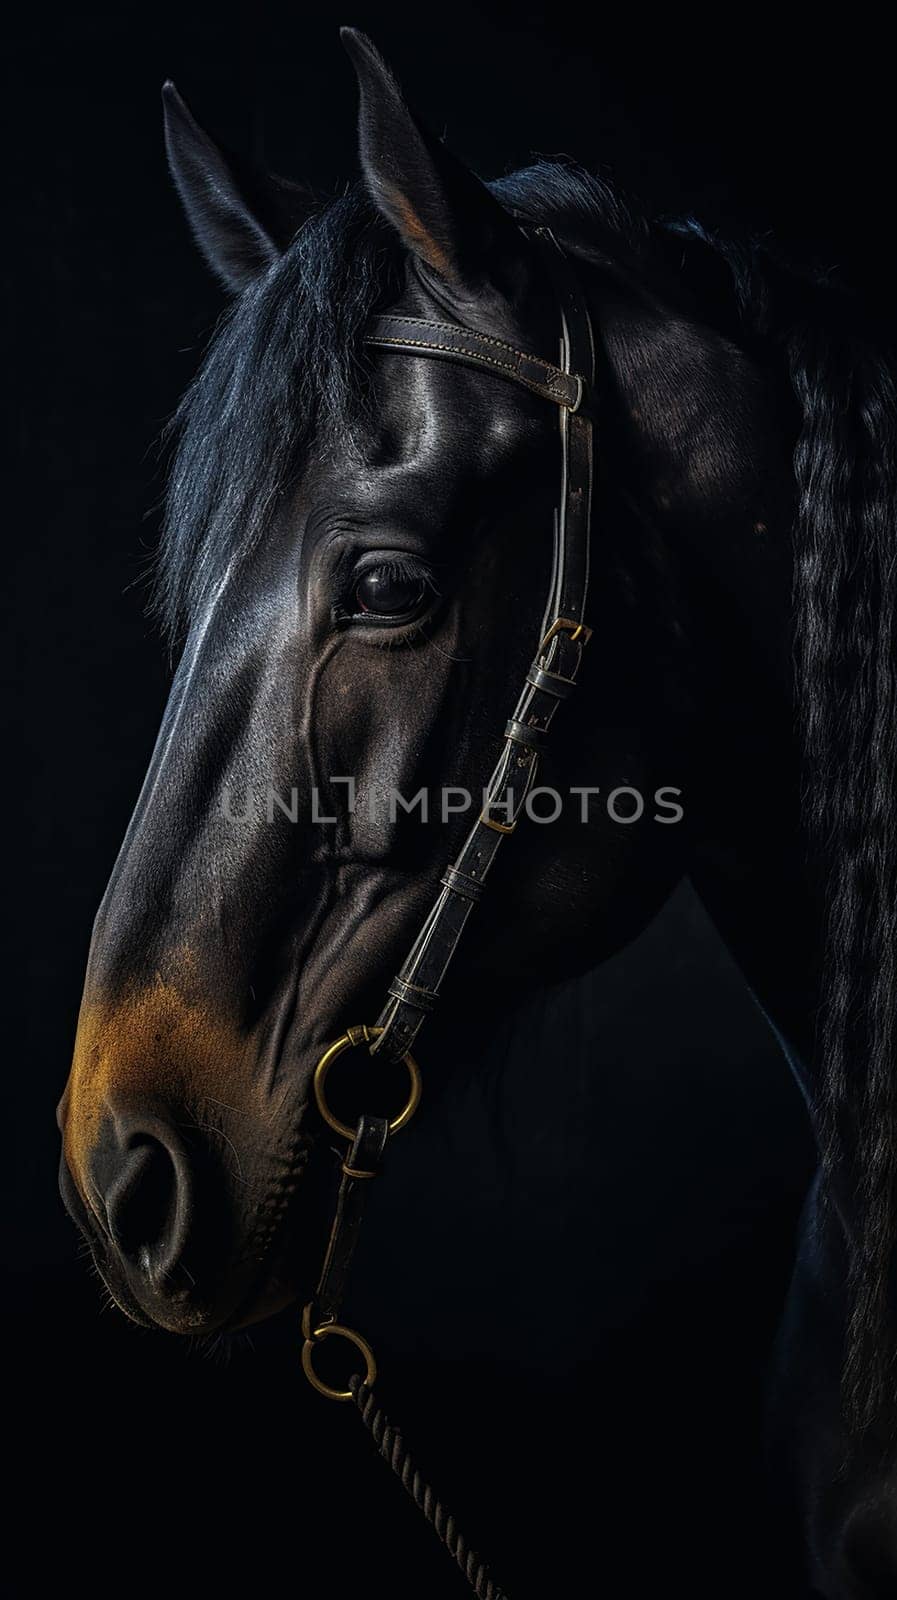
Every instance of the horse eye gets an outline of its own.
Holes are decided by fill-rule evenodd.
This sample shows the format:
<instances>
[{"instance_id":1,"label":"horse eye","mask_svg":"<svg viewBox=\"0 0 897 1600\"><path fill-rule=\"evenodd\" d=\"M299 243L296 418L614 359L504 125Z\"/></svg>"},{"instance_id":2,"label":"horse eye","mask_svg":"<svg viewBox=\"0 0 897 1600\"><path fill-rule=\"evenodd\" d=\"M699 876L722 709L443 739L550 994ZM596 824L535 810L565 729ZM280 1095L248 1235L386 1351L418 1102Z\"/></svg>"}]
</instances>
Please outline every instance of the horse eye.
<instances>
[{"instance_id":1,"label":"horse eye","mask_svg":"<svg viewBox=\"0 0 897 1600\"><path fill-rule=\"evenodd\" d=\"M370 568L360 578L355 589L355 600L358 611L386 618L406 619L420 608L425 596L426 584L420 577L399 571L389 565Z\"/></svg>"}]
</instances>

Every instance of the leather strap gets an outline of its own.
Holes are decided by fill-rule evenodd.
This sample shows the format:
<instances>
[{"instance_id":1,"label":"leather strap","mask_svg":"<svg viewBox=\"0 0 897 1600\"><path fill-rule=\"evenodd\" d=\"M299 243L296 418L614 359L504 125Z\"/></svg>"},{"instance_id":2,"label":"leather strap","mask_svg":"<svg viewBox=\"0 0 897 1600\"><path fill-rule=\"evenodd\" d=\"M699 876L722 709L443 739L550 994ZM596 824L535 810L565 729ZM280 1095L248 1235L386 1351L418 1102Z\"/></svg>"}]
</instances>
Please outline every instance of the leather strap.
<instances>
[{"instance_id":1,"label":"leather strap","mask_svg":"<svg viewBox=\"0 0 897 1600\"><path fill-rule=\"evenodd\" d=\"M499 339L459 325L389 314L372 318L365 331L365 343L378 348L392 349L410 355L445 359L480 368L518 383L545 399L555 402L575 412L586 398L587 386L583 376L565 370Z\"/></svg>"},{"instance_id":2,"label":"leather strap","mask_svg":"<svg viewBox=\"0 0 897 1600\"><path fill-rule=\"evenodd\" d=\"M316 1327L338 1319L360 1230L371 1181L379 1172L389 1133L389 1121L382 1117L362 1115L359 1119L353 1144L342 1166L334 1218L324 1261L309 1312L311 1326Z\"/></svg>"},{"instance_id":3,"label":"leather strap","mask_svg":"<svg viewBox=\"0 0 897 1600\"><path fill-rule=\"evenodd\" d=\"M425 1017L434 1009L445 974L503 840L513 834L535 778L540 755L558 705L572 693L590 631L584 621L589 572L589 538L593 479L593 426L583 402L593 391L596 355L587 303L568 260L548 229L524 230L541 256L557 296L561 320L560 363L557 367L505 343L455 325L394 316L375 317L364 336L368 344L417 356L454 360L502 375L555 403L560 407L561 477L559 501L554 520L554 560L540 643L504 735L504 744L485 791L487 799L458 856L441 879L441 890L397 978L393 982L377 1024L382 1030L370 1049L394 1061L408 1053Z\"/></svg>"}]
</instances>

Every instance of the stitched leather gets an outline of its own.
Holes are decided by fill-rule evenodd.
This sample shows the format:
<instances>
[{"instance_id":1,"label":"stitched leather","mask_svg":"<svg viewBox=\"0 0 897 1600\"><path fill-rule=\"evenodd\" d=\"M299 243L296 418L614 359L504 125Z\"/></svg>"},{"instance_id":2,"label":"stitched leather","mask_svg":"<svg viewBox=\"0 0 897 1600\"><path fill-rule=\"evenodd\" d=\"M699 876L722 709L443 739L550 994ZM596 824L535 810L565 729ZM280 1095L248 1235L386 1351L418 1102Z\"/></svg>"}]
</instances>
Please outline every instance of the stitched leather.
<instances>
[{"instance_id":1,"label":"stitched leather","mask_svg":"<svg viewBox=\"0 0 897 1600\"><path fill-rule=\"evenodd\" d=\"M484 369L518 383L544 398L576 411L586 398L587 386L584 379L505 342L459 325L387 314L372 318L365 329L364 342L368 345L423 357L442 358Z\"/></svg>"}]
</instances>

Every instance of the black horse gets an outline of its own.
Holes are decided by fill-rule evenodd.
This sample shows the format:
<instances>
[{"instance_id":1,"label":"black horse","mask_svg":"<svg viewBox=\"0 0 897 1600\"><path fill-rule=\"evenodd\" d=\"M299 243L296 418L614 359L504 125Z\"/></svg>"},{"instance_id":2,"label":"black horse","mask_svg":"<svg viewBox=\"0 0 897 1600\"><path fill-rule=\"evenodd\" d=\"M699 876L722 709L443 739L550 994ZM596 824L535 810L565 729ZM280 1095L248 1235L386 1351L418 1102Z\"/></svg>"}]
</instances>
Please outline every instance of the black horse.
<instances>
[{"instance_id":1,"label":"black horse","mask_svg":"<svg viewBox=\"0 0 897 1600\"><path fill-rule=\"evenodd\" d=\"M562 709L545 782L580 796L548 826L527 825L496 872L450 981L484 1022L528 986L586 970L633 938L688 873L782 1042L811 1109L823 1172L810 1197L780 1351L775 1415L800 1500L812 1580L831 1600L897 1593L895 1250L897 1243L897 1080L893 1062L897 897L894 491L897 445L892 373L859 309L832 284L800 278L762 249L725 245L696 226L649 225L600 182L568 163L546 162L484 186L421 129L368 41L345 36L360 81L362 186L331 202L224 159L168 86L164 103L171 168L201 250L237 299L182 410L161 563L160 608L181 655L151 768L95 926L74 1064L61 1109L63 1193L117 1302L134 1320L186 1333L241 1327L305 1293L320 1244L311 1077L322 1048L349 1023L372 1018L470 818L345 802L349 774L356 798L480 789L494 763L495 737L531 658L547 584L558 421L542 399L480 371L363 348L369 316L384 309L457 323L554 358L557 308L523 225L547 224L581 273L597 335L599 488L593 524L593 639L576 706ZM621 790L648 802L638 817L606 802Z\"/></svg>"}]
</instances>

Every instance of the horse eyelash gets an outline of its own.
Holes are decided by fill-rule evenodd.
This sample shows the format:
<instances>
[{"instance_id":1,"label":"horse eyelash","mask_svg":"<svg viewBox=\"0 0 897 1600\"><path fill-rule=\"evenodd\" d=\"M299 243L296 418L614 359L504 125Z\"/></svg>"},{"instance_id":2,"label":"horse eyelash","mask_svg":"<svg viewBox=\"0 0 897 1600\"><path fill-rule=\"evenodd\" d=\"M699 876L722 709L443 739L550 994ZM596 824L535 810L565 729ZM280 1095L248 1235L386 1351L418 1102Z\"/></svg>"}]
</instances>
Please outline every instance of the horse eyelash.
<instances>
[{"instance_id":1,"label":"horse eyelash","mask_svg":"<svg viewBox=\"0 0 897 1600\"><path fill-rule=\"evenodd\" d=\"M442 592L432 570L412 558L396 554L382 560L373 560L353 570L349 577L344 597L332 607L332 617L335 625L345 625L351 622L357 615L352 599L355 587L365 574L373 570L384 570L390 578L406 578L410 581L421 581L436 600L441 598ZM425 620L422 618L411 635L403 634L403 642L417 638ZM390 629L383 628L384 635L389 635Z\"/></svg>"},{"instance_id":2,"label":"horse eyelash","mask_svg":"<svg viewBox=\"0 0 897 1600\"><path fill-rule=\"evenodd\" d=\"M384 570L389 578L406 578L410 581L422 581L437 597L441 594L431 569L417 562L412 558L405 558L399 554L382 561L375 561L355 570L351 582L356 583L370 570Z\"/></svg>"}]
</instances>

